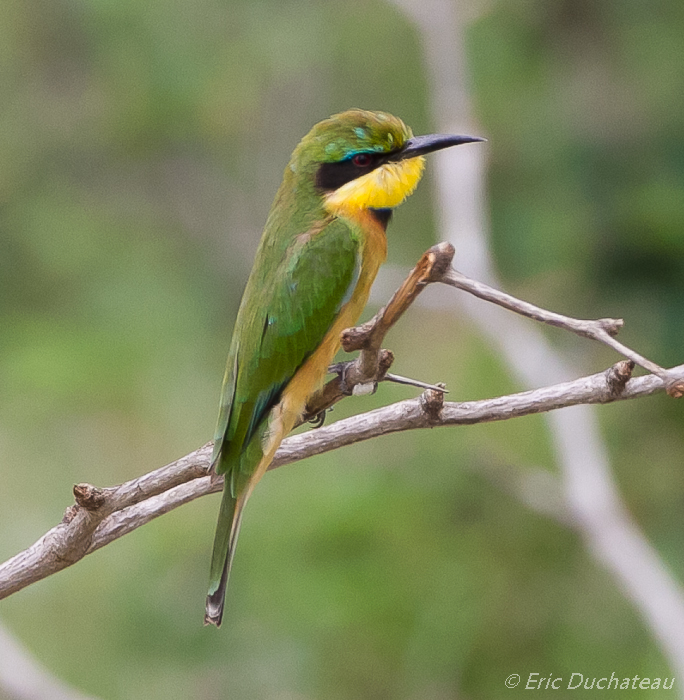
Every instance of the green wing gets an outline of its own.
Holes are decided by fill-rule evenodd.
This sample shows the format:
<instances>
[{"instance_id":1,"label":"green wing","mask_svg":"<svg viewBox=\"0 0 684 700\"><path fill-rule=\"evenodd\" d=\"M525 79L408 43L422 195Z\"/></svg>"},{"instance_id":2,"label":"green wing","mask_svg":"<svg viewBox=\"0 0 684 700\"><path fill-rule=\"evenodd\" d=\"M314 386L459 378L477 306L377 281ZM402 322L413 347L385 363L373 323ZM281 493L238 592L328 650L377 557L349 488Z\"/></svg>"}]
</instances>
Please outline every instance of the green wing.
<instances>
[{"instance_id":1,"label":"green wing","mask_svg":"<svg viewBox=\"0 0 684 700\"><path fill-rule=\"evenodd\" d=\"M216 472L230 475L230 489L234 498L240 492L256 467L260 453L260 444L269 411L277 404L288 382L306 359L319 345L334 321L341 307L351 295L358 279L360 264L359 240L354 230L341 220L333 218L327 225L290 239L290 245L283 251L272 244L273 238L265 236L244 294L233 335L224 383L213 457Z\"/></svg>"}]
</instances>

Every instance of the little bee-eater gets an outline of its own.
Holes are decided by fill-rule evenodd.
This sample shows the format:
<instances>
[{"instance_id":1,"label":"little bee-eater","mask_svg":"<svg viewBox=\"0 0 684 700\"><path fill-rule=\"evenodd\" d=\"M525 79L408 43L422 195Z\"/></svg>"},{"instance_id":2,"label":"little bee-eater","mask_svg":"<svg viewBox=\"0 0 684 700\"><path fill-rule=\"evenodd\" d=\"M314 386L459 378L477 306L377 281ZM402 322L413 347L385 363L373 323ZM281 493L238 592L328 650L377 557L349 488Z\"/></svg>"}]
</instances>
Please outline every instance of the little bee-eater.
<instances>
[{"instance_id":1,"label":"little bee-eater","mask_svg":"<svg viewBox=\"0 0 684 700\"><path fill-rule=\"evenodd\" d=\"M469 136L435 135L413 137L411 130L399 119L385 113L352 109L316 124L294 150L269 215L235 323L222 390L212 461L215 472L226 477L213 549L205 622L220 626L226 589L244 507L254 488L267 469L279 445L303 413L307 399L322 383L329 365L340 346L340 331L355 324L367 301L372 282L386 257L386 229L392 210L414 191L424 170L424 154L458 144L483 140Z\"/></svg>"}]
</instances>

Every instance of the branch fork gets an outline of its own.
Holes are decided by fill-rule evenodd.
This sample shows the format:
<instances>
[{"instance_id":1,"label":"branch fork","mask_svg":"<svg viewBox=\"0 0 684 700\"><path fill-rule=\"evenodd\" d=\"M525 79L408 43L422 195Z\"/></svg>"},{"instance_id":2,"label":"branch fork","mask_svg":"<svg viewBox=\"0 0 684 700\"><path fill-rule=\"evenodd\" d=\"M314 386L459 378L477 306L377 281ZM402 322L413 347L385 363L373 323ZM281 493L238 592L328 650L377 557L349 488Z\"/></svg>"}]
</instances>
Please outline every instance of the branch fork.
<instances>
[{"instance_id":1,"label":"branch fork","mask_svg":"<svg viewBox=\"0 0 684 700\"><path fill-rule=\"evenodd\" d=\"M302 422L315 419L344 397L353 395L355 387L371 383L377 388L377 383L385 380L402 382L403 378L387 374L394 360L393 352L380 348L386 335L429 283L439 281L449 268L454 255L454 248L448 243L441 243L432 247L424 254L386 305L372 319L361 325L344 330L341 335L341 344L344 351L349 353L359 351L359 357L349 362L332 365L329 371L338 375L312 396L307 403ZM419 386L426 386L420 382L415 382Z\"/></svg>"}]
</instances>

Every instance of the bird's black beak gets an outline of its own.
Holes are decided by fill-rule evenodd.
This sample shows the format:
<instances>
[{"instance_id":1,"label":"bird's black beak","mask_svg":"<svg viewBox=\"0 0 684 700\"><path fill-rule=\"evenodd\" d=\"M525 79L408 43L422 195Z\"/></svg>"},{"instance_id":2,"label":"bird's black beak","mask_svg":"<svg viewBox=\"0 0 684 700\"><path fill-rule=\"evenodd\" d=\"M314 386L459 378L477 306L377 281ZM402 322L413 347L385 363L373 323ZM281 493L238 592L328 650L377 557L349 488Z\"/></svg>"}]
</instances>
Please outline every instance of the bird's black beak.
<instances>
[{"instance_id":1,"label":"bird's black beak","mask_svg":"<svg viewBox=\"0 0 684 700\"><path fill-rule=\"evenodd\" d=\"M407 141L403 148L391 157L390 160L398 161L424 155L439 150L460 144L486 141L486 139L479 137L456 135L431 134L429 135L413 137Z\"/></svg>"}]
</instances>

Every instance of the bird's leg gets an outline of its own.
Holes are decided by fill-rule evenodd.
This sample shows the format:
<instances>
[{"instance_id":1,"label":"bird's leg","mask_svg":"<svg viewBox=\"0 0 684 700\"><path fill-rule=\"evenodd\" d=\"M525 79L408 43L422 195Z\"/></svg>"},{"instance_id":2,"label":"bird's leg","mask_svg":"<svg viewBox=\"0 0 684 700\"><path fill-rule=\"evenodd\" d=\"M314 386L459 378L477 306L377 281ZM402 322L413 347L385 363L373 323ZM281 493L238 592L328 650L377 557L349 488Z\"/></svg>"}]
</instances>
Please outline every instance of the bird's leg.
<instances>
[{"instance_id":1,"label":"bird's leg","mask_svg":"<svg viewBox=\"0 0 684 700\"><path fill-rule=\"evenodd\" d=\"M342 394L346 396L351 396L353 393L354 386L347 381L348 373L351 367L357 360L351 360L349 361L340 362L332 364L328 368L328 374L338 374L339 389Z\"/></svg>"},{"instance_id":2,"label":"bird's leg","mask_svg":"<svg viewBox=\"0 0 684 700\"><path fill-rule=\"evenodd\" d=\"M432 384L388 372L391 362L387 362L383 354L391 351L384 350L381 354L379 365L379 376L374 380L366 382L347 381L347 373L354 371L356 361L339 362L329 366L328 372L339 375L340 389L344 395L364 395L376 392L379 382L386 381L415 387L423 389L429 389L443 393L449 393L445 386ZM365 387L372 387L371 391Z\"/></svg>"},{"instance_id":3,"label":"bird's leg","mask_svg":"<svg viewBox=\"0 0 684 700\"><path fill-rule=\"evenodd\" d=\"M328 372L337 374L339 378L339 384L341 393L346 396L354 396L373 394L377 389L378 379L361 376L364 372L359 372L358 364L357 360L336 363L328 367Z\"/></svg>"}]
</instances>

